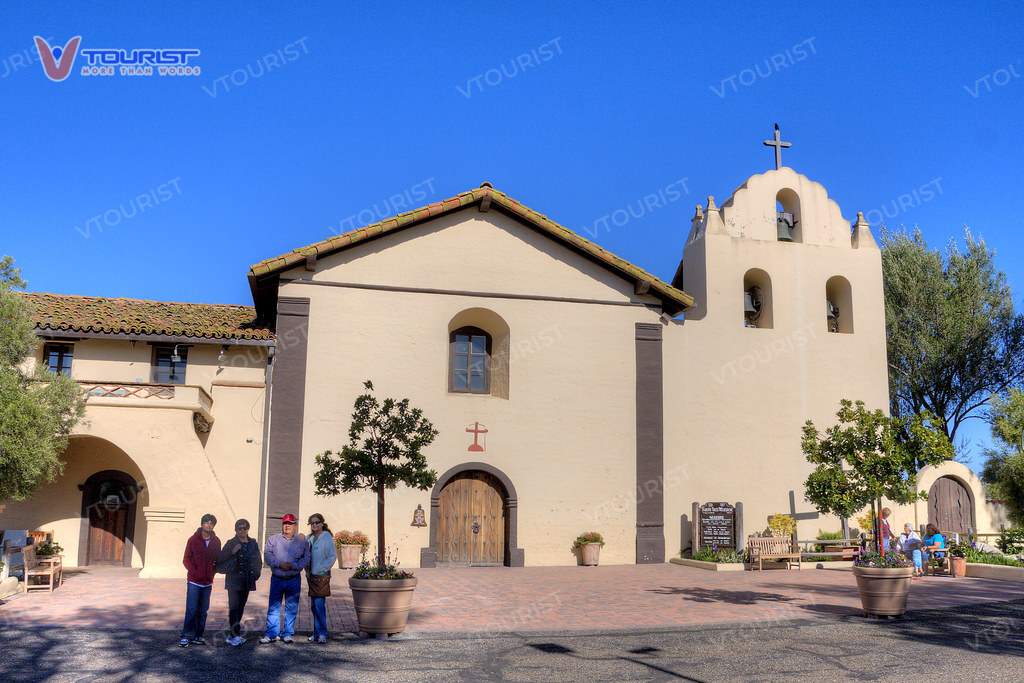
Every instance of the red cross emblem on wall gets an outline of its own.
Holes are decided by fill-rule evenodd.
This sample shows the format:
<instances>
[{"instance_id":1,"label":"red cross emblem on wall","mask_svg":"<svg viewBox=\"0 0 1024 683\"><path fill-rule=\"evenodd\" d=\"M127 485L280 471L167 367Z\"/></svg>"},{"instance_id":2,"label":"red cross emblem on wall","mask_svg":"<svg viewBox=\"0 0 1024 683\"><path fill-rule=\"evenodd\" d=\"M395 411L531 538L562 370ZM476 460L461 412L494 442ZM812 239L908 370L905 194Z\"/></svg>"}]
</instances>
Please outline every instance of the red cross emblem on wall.
<instances>
[{"instance_id":1,"label":"red cross emblem on wall","mask_svg":"<svg viewBox=\"0 0 1024 683\"><path fill-rule=\"evenodd\" d=\"M489 431L485 427L478 422L474 422L472 426L466 428L466 432L474 434L474 442L466 449L471 452L481 452L485 450L485 447L479 443L479 434L485 434Z\"/></svg>"}]
</instances>

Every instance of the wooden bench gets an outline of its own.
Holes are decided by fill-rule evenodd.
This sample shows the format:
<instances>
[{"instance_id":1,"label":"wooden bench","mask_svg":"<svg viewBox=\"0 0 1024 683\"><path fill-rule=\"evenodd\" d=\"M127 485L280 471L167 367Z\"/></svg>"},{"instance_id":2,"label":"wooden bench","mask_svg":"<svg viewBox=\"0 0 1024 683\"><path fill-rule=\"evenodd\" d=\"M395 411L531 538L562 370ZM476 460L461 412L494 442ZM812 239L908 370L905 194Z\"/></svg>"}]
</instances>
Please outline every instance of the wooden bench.
<instances>
[{"instance_id":1,"label":"wooden bench","mask_svg":"<svg viewBox=\"0 0 1024 683\"><path fill-rule=\"evenodd\" d=\"M798 570L802 568L801 552L795 547L790 538L778 537L749 537L746 542L750 555L751 569L756 558L758 565L758 570L763 570L763 560L784 560L787 564L787 569L791 569L794 559L798 566Z\"/></svg>"},{"instance_id":2,"label":"wooden bench","mask_svg":"<svg viewBox=\"0 0 1024 683\"><path fill-rule=\"evenodd\" d=\"M62 579L62 565L63 555L37 557L35 553L35 545L31 544L21 549L24 560L24 589L25 593L34 588L48 587L49 591L53 591L55 587L59 587ZM32 585L30 580L34 577L45 577L48 582Z\"/></svg>"}]
</instances>

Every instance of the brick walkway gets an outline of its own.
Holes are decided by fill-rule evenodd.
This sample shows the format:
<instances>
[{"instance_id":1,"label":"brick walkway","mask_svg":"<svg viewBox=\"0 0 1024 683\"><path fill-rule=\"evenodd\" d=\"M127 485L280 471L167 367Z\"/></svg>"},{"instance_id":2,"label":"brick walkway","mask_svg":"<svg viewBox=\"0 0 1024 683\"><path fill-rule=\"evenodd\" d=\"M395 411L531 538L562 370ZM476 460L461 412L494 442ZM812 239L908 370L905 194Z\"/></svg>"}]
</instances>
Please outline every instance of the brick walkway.
<instances>
[{"instance_id":1,"label":"brick walkway","mask_svg":"<svg viewBox=\"0 0 1024 683\"><path fill-rule=\"evenodd\" d=\"M671 564L586 567L415 569L418 581L407 632L463 632L477 634L489 632L650 628L709 623L766 621L831 615L860 615L860 602L851 570L775 570L762 572L712 572ZM68 570L64 585L52 594L42 591L9 599L0 608L0 624L170 630L179 630L184 610L185 580L139 579L137 570L112 569ZM1024 584L969 578L927 577L912 584L908 610L938 608L994 601L1024 599ZM352 572L335 570L328 610L330 631L356 631L355 616L346 579ZM251 631L263 631L270 578L264 577L250 597L246 612L246 627ZM212 597L206 632L215 636L227 628L227 599L219 576ZM304 586L296 629L299 634L311 632L311 620Z\"/></svg>"}]
</instances>

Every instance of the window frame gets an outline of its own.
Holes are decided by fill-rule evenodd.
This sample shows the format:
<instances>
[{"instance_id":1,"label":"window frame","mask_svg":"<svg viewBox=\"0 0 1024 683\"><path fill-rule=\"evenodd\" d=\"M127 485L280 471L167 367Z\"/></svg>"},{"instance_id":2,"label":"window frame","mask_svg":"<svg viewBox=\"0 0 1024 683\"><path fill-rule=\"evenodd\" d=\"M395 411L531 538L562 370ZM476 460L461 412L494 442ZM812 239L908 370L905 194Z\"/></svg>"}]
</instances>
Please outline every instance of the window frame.
<instances>
[{"instance_id":1,"label":"window frame","mask_svg":"<svg viewBox=\"0 0 1024 683\"><path fill-rule=\"evenodd\" d=\"M449 332L448 393L490 395L491 388L492 335L483 329L473 326L464 326ZM469 337L469 349L467 361L467 374L472 364L472 359L474 355L472 351L472 337L484 336L485 340L484 367L483 374L484 384L483 389L472 390L472 380L467 375L467 388L461 389L455 387L456 359L456 340L459 335Z\"/></svg>"},{"instance_id":2,"label":"window frame","mask_svg":"<svg viewBox=\"0 0 1024 683\"><path fill-rule=\"evenodd\" d=\"M191 345L179 344L153 344L150 378L151 383L158 384L184 385L187 376L188 352ZM162 382L159 374L161 370L160 361L163 354L166 354L170 372L166 380ZM181 363L171 363L170 358L176 345L182 359ZM180 365L180 382L173 379L179 375L174 370Z\"/></svg>"},{"instance_id":3,"label":"window frame","mask_svg":"<svg viewBox=\"0 0 1024 683\"><path fill-rule=\"evenodd\" d=\"M45 342L43 348L43 364L47 367L48 371L67 376L72 378L72 365L74 357L74 344L65 342ZM50 365L49 360L50 352L56 349L58 353L58 367L56 369Z\"/></svg>"}]
</instances>

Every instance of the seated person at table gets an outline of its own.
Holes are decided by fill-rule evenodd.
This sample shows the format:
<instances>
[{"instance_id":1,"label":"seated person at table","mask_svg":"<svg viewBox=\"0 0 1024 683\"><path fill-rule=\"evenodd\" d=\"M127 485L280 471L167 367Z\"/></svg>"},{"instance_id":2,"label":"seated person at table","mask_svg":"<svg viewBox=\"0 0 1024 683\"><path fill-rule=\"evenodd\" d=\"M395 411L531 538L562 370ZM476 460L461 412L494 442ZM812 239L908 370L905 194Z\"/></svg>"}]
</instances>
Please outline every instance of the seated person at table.
<instances>
[{"instance_id":1,"label":"seated person at table","mask_svg":"<svg viewBox=\"0 0 1024 683\"><path fill-rule=\"evenodd\" d=\"M934 524L928 524L926 528L925 535L923 542L924 560L927 562L934 558L937 559L945 557L945 540Z\"/></svg>"},{"instance_id":2,"label":"seated person at table","mask_svg":"<svg viewBox=\"0 0 1024 683\"><path fill-rule=\"evenodd\" d=\"M914 531L909 523L904 524L904 530L899 539L900 548L906 557L912 560L914 565L913 576L922 576L922 570L923 559L922 550L922 541L919 535Z\"/></svg>"}]
</instances>

